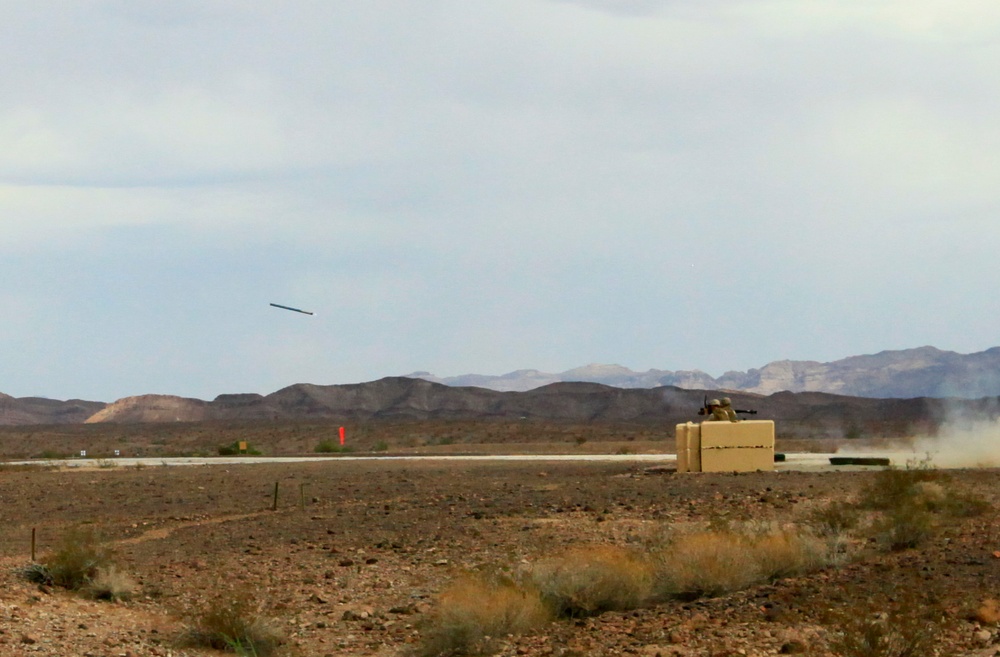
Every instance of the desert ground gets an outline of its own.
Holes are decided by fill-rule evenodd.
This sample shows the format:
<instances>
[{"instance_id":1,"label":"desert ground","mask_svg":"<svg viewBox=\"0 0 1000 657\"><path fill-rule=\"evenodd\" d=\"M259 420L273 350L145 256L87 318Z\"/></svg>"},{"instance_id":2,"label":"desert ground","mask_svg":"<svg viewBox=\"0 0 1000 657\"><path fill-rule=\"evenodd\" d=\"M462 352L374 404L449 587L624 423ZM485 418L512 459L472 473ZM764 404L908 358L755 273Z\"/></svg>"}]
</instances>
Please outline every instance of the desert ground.
<instances>
[{"instance_id":1,"label":"desert ground","mask_svg":"<svg viewBox=\"0 0 1000 657\"><path fill-rule=\"evenodd\" d=\"M510 578L582 547L605 546L641 554L655 550L669 532L741 527L797 527L821 535L822 512L838 502L856 502L878 486L879 471L683 474L655 464L536 462L353 461L347 458L319 463L120 468L110 459L94 470L0 465L0 655L119 656L221 654L187 641L206 609L234 599L251 600L281 641L276 655L424 655L442 607L442 593L469 573L508 573ZM731 591L647 599L629 607L556 617L527 631L491 637L476 646L497 655L595 656L600 655L905 655L904 649L848 653L841 638L876 627L885 639L926 631L919 655L1000 655L1000 534L994 513L1000 497L996 469L963 469L928 475L936 492L968 503L976 512L934 513L932 527L915 547L888 547L881 540L872 511L858 511L862 527L837 535L829 562L801 573L773 578ZM306 453L335 434L336 426L311 435L308 426L271 426L249 434L239 427L7 429L0 433L5 458L76 451L83 436L92 454L118 448L155 453L206 453L243 435L270 454ZM366 453L489 451L549 453L671 450L665 430L550 427L534 436L528 427L463 427L442 439L442 426L368 427ZM114 564L133 581L127 599L107 601L24 578L21 570L31 562L33 532L37 560L45 561L66 535L89 531L113 552ZM519 440L490 443L488 437L517 431Z\"/></svg>"}]
</instances>

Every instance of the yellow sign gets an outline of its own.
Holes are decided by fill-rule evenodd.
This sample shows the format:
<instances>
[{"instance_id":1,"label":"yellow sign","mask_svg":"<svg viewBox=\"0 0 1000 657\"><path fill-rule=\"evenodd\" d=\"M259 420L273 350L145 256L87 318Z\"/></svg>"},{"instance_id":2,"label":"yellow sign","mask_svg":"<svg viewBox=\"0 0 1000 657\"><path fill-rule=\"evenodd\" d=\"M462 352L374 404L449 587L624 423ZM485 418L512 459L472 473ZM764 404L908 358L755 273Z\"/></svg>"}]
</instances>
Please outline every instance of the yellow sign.
<instances>
[{"instance_id":1,"label":"yellow sign","mask_svg":"<svg viewBox=\"0 0 1000 657\"><path fill-rule=\"evenodd\" d=\"M248 448L248 445L246 441L240 441L239 444L239 450L242 454L242 452L246 452Z\"/></svg>"}]
</instances>

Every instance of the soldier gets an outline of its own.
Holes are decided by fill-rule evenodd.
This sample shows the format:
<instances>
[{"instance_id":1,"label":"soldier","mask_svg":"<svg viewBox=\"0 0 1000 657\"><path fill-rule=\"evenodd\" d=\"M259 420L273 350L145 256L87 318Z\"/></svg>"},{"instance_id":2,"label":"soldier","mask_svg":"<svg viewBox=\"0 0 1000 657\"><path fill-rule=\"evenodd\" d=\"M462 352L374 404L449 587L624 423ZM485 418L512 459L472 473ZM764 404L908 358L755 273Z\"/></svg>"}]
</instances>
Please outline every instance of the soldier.
<instances>
[{"instance_id":1,"label":"soldier","mask_svg":"<svg viewBox=\"0 0 1000 657\"><path fill-rule=\"evenodd\" d=\"M728 414L723 410L719 399L713 399L707 402L708 411L706 421L726 421L730 419Z\"/></svg>"},{"instance_id":2,"label":"soldier","mask_svg":"<svg viewBox=\"0 0 1000 657\"><path fill-rule=\"evenodd\" d=\"M723 397L720 401L720 409L725 413L728 420L732 422L738 422L742 420L737 415L731 404L731 399L727 397Z\"/></svg>"}]
</instances>

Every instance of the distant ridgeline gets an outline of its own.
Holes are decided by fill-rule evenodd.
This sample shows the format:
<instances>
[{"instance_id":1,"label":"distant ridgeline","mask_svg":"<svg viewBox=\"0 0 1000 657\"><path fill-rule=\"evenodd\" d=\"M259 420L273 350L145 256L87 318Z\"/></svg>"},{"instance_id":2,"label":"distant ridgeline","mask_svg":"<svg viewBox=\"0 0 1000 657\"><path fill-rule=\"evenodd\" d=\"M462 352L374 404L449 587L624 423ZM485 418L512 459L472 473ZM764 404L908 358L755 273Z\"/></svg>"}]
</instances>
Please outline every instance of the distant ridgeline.
<instances>
[{"instance_id":1,"label":"distant ridgeline","mask_svg":"<svg viewBox=\"0 0 1000 657\"><path fill-rule=\"evenodd\" d=\"M588 439L598 440L614 435L610 425L621 424L653 426L672 445L675 424L699 420L698 412L710 391L688 390L670 386L626 389L584 382L556 383L523 392L501 392L475 387L453 387L413 378L391 377L368 383L324 386L298 383L268 395L251 394L221 395L212 401L162 395L130 397L111 403L0 398L0 425L79 424L159 424L185 422L256 423L269 422L362 424L381 421L494 422L523 424L529 437L532 423L554 423L588 425ZM768 395L728 391L735 407L759 411L755 418L776 421L778 438L806 438L895 436L932 433L944 420L958 416L994 419L997 415L998 397L971 400L928 398L880 399L811 392L780 392Z\"/></svg>"},{"instance_id":2,"label":"distant ridgeline","mask_svg":"<svg viewBox=\"0 0 1000 657\"><path fill-rule=\"evenodd\" d=\"M850 396L879 398L952 397L971 399L1000 395L1000 346L974 354L960 354L927 346L921 348L882 352L872 355L855 356L828 363L809 361L778 361L744 372L730 371L715 379L701 370L685 371L650 370L646 372L636 372L618 365L590 365L555 374L531 370L522 370L499 376L490 376L473 374L441 378L422 371L408 376L455 386L475 386L501 391L524 391L553 383L574 381L598 383L621 388L648 388L667 386L699 390L738 390L766 395L782 391L801 392L823 392Z\"/></svg>"}]
</instances>

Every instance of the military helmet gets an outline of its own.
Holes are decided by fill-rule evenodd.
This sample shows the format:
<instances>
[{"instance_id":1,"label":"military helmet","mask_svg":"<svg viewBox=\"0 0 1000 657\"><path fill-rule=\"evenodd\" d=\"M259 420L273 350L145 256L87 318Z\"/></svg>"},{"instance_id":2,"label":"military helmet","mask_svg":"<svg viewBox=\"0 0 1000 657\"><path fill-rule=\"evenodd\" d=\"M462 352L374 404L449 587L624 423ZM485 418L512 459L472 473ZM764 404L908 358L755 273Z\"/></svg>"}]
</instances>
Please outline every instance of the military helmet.
<instances>
[{"instance_id":1,"label":"military helmet","mask_svg":"<svg viewBox=\"0 0 1000 657\"><path fill-rule=\"evenodd\" d=\"M721 401L721 405L726 406L731 405L731 399L728 397L724 397L719 401Z\"/></svg>"},{"instance_id":2,"label":"military helmet","mask_svg":"<svg viewBox=\"0 0 1000 657\"><path fill-rule=\"evenodd\" d=\"M717 399L713 399L709 400L707 405L710 406L719 406L721 405L719 400Z\"/></svg>"}]
</instances>

